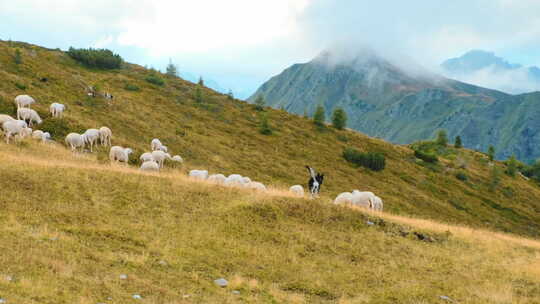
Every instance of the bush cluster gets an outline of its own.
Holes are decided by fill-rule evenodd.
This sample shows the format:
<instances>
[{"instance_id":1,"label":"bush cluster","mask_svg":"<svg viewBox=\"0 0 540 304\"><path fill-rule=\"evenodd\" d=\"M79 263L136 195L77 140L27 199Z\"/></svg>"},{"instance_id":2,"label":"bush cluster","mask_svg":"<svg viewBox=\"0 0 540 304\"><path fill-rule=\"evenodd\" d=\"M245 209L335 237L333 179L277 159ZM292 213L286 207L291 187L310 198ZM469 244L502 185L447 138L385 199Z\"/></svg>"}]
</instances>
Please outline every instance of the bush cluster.
<instances>
[{"instance_id":1,"label":"bush cluster","mask_svg":"<svg viewBox=\"0 0 540 304\"><path fill-rule=\"evenodd\" d=\"M123 60L120 55L116 54L109 50L105 49L95 49L91 48L87 49L76 49L72 47L66 52L70 57L79 62L80 62L89 67L97 68L102 69L117 69L121 67Z\"/></svg>"},{"instance_id":2,"label":"bush cluster","mask_svg":"<svg viewBox=\"0 0 540 304\"><path fill-rule=\"evenodd\" d=\"M382 153L376 152L370 152L364 153L352 148L346 148L343 153L344 159L351 163L355 164L357 166L361 166L370 169L374 171L382 171L385 167L386 163L385 162L385 157Z\"/></svg>"},{"instance_id":3,"label":"bush cluster","mask_svg":"<svg viewBox=\"0 0 540 304\"><path fill-rule=\"evenodd\" d=\"M136 85L127 83L124 88L125 90L130 91L140 91L140 88Z\"/></svg>"},{"instance_id":4,"label":"bush cluster","mask_svg":"<svg viewBox=\"0 0 540 304\"><path fill-rule=\"evenodd\" d=\"M44 122L40 125L40 129L45 132L49 132L54 140L63 141L65 137L71 132L82 133L84 132L85 128L77 124L71 123L64 118L49 118L42 121Z\"/></svg>"},{"instance_id":5,"label":"bush cluster","mask_svg":"<svg viewBox=\"0 0 540 304\"><path fill-rule=\"evenodd\" d=\"M155 74L153 74L148 76L144 79L148 82L155 85L162 86L166 83L165 82L164 79Z\"/></svg>"},{"instance_id":6,"label":"bush cluster","mask_svg":"<svg viewBox=\"0 0 540 304\"><path fill-rule=\"evenodd\" d=\"M438 158L436 154L430 152L426 152L419 150L415 150L414 153L415 157L429 163L436 163L438 162Z\"/></svg>"}]
</instances>

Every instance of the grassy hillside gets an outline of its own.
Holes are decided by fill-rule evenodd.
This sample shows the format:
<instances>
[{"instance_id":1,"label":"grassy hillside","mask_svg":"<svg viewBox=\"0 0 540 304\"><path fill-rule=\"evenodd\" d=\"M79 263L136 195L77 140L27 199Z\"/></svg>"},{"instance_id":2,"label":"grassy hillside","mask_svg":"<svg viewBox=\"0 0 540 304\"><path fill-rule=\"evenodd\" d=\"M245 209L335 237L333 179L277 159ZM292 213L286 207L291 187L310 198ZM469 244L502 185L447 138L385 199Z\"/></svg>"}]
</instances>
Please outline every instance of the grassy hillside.
<instances>
[{"instance_id":1,"label":"grassy hillside","mask_svg":"<svg viewBox=\"0 0 540 304\"><path fill-rule=\"evenodd\" d=\"M203 102L195 102L196 85L179 79L165 77L166 85L158 86L144 80L152 72L139 66L127 64L122 70L105 71L89 69L80 65L63 52L15 42L0 42L0 113L14 114L13 98L19 94L31 94L37 101L35 107L45 119L42 129L46 127L53 131L53 137L61 142L65 133L105 125L113 130L113 143L134 148L137 155L148 150L151 138L158 137L174 154L179 154L187 161L183 170L198 168L226 174L238 173L277 187L287 188L291 185L305 183L307 175L304 165L309 164L328 175L322 190L325 197L332 197L341 192L356 189L372 191L382 197L385 203L385 210L395 214L408 215L538 237L540 233L540 188L534 183L502 174L496 187L492 187L491 168L484 155L464 150L453 160L443 160L442 165L434 167L418 164L408 146L398 146L351 131L337 131L329 128L320 132L309 120L281 111L266 109L274 133L270 137L258 133L259 115L253 106L203 88ZM377 173L351 166L341 156L344 147L353 147L363 151L380 151L386 155L387 165L385 170ZM52 120L47 113L48 105L55 101L67 104L67 111L63 120ZM85 90L86 86L96 86L116 96L112 101L88 97ZM469 179L464 182L456 178L458 158L469 164L465 172ZM22 64L16 64L14 58L17 48L21 52ZM106 160L106 151L100 151L96 157L101 161ZM126 90L127 85L140 87L139 91ZM504 164L496 163L496 167L504 172Z\"/></svg>"},{"instance_id":2,"label":"grassy hillside","mask_svg":"<svg viewBox=\"0 0 540 304\"><path fill-rule=\"evenodd\" d=\"M540 242L496 233L383 214L371 214L329 204L326 197L319 201L290 198L276 190L267 195L240 189L226 188L186 179L184 173L172 171L158 174L143 174L132 168L97 163L94 156L70 154L62 146L27 143L17 146L1 145L0 152L0 261L0 297L10 303L256 303L444 303L440 296L446 296L460 303L540 303ZM229 286L220 289L212 281L222 277L229 279ZM133 295L141 295L143 300L133 300Z\"/></svg>"}]
</instances>

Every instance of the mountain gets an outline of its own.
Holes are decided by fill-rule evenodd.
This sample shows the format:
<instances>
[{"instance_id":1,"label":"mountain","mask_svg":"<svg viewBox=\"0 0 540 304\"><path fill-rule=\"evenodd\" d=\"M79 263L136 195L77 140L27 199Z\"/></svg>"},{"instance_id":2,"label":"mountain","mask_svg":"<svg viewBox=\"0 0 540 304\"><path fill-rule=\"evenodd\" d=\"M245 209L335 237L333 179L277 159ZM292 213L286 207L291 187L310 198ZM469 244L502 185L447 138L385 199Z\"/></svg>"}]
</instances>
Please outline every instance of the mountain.
<instances>
[{"instance_id":1,"label":"mountain","mask_svg":"<svg viewBox=\"0 0 540 304\"><path fill-rule=\"evenodd\" d=\"M349 116L348 126L353 129L400 144L408 144L418 140L433 138L438 129L446 129L452 139L460 134L466 147L486 152L490 144L496 148L497 158L504 159L514 154L523 161L532 161L540 157L540 111L540 93L513 95L460 82L429 73L417 68L399 66L371 52L364 52L360 55L349 57L337 53L325 52L310 62L293 65L263 84L250 99L250 103L259 95L264 96L267 104L275 108L283 108L292 113L312 115L318 104L324 105L328 118L336 107L342 107Z\"/></svg>"},{"instance_id":2,"label":"mountain","mask_svg":"<svg viewBox=\"0 0 540 304\"><path fill-rule=\"evenodd\" d=\"M495 89L514 94L536 91L540 90L540 69L537 67L525 67L519 64L515 64L509 63L504 59L495 55L494 53L480 50L474 50L468 52L460 57L449 59L441 64L442 70L445 75L451 78L481 86Z\"/></svg>"},{"instance_id":3,"label":"mountain","mask_svg":"<svg viewBox=\"0 0 540 304\"><path fill-rule=\"evenodd\" d=\"M85 67L62 52L24 43L0 41L0 113L15 115L14 96L27 93L37 99L33 107L44 120L37 128L50 131L55 142L44 144L27 138L9 146L0 140L0 302L11 303L341 303L435 303L449 299L458 303L534 303L538 300L540 236L540 187L535 182L501 173L507 168L503 162L488 162L486 155L466 149L449 149L436 165L416 160L411 149L353 131L316 128L310 120L278 110L263 109L274 134L267 136L259 133L260 111L251 105L175 77L171 77L125 62L121 69L103 70ZM95 152L73 153L63 145L65 134L102 126L111 127L113 144L135 149L129 165L110 164L107 148L97 147ZM190 169L208 169L210 173L241 174L267 184L271 191L258 193L244 188L225 187L186 178ZM140 153L148 151L152 138L159 138L173 154L180 154L186 162L180 167L168 162L160 173L145 173L138 170ZM384 199L385 213L373 213L331 203L336 194L354 189L372 191ZM308 163L326 174L320 199L293 198L286 190L293 184L306 184ZM347 146L363 151L378 151L385 155L386 169L376 172L350 165L341 155ZM47 111L51 102L62 102L68 106L62 119L51 118ZM86 88L91 85L115 96L113 100L87 96ZM228 279L228 287L220 288L213 281L219 278ZM195 92L202 92L200 102L195 101ZM486 90L485 95L499 93Z\"/></svg>"}]
</instances>

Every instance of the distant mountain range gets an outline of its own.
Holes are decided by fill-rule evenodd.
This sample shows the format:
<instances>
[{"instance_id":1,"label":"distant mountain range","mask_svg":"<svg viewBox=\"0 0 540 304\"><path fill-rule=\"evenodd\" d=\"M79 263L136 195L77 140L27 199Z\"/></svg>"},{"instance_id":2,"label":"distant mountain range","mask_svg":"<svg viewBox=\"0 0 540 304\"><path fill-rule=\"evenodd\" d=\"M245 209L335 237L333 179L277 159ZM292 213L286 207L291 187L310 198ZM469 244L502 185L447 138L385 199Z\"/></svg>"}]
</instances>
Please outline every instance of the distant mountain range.
<instances>
[{"instance_id":1,"label":"distant mountain range","mask_svg":"<svg viewBox=\"0 0 540 304\"><path fill-rule=\"evenodd\" d=\"M510 63L504 59L495 55L494 53L480 50L472 50L461 56L461 57L449 59L441 64L444 75L454 79L515 94L536 91L540 91L540 68L535 66L529 67L525 67L519 64Z\"/></svg>"},{"instance_id":2,"label":"distant mountain range","mask_svg":"<svg viewBox=\"0 0 540 304\"><path fill-rule=\"evenodd\" d=\"M262 85L248 101L252 101L261 94L270 106L277 108L283 107L290 112L300 114L306 112L311 115L319 103L325 106L327 118L335 108L341 107L349 114L348 126L359 131L397 143L405 144L419 140L433 138L438 129L446 129L451 137L461 136L466 147L484 151L491 145L496 146L497 158L503 159L515 154L520 160L531 161L540 157L540 93L512 95L446 78L417 69L403 68L371 52L364 51L352 57L333 52L325 52L311 61L303 64L294 64ZM515 66L500 63L509 69ZM448 64L448 66L458 66L458 64ZM471 64L470 69L477 68Z\"/></svg>"}]
</instances>

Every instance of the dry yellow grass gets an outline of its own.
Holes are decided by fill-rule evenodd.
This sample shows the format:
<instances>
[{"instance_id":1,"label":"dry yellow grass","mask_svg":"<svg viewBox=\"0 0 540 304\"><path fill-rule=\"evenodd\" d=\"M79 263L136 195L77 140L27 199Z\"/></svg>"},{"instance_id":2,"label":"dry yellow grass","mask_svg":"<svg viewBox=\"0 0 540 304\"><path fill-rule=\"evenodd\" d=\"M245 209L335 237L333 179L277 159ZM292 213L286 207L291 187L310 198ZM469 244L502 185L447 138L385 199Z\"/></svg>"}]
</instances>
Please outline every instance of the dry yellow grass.
<instances>
[{"instance_id":1,"label":"dry yellow grass","mask_svg":"<svg viewBox=\"0 0 540 304\"><path fill-rule=\"evenodd\" d=\"M0 279L0 296L14 303L133 303L132 294L141 294L145 303L436 303L441 295L448 296L460 303L540 303L540 247L538 241L500 233L383 213L376 213L332 205L328 196L315 201L289 197L278 187L269 194L219 186L189 179L182 170L171 170L155 175L122 166L99 164L93 155L72 154L62 146L28 143L17 146L0 145L0 251L1 276L12 276L12 281ZM229 287L222 289L212 284L219 276L229 279ZM420 241L413 232L431 237L433 242ZM128 280L119 279L120 274L128 274ZM373 227L366 224L367 220L374 222Z\"/></svg>"}]
</instances>

